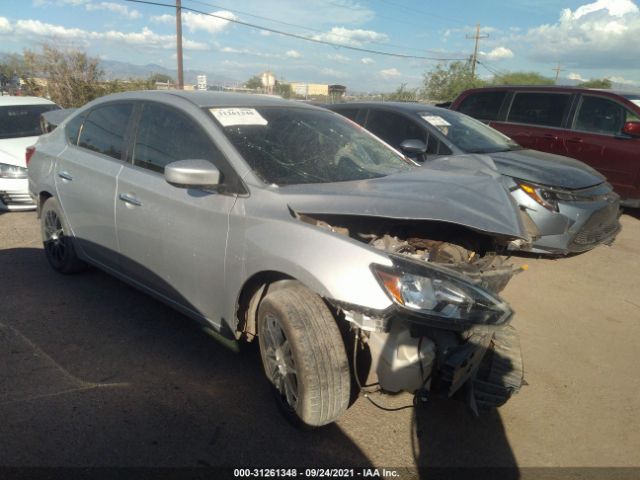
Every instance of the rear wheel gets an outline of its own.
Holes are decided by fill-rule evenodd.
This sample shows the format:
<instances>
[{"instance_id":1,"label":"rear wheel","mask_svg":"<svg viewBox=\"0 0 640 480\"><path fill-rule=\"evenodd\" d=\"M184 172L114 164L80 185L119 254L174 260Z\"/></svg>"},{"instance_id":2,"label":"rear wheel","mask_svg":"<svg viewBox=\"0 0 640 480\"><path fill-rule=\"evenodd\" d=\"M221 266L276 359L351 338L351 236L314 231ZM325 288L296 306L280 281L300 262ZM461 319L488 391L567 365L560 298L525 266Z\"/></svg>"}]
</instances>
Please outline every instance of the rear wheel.
<instances>
[{"instance_id":1,"label":"rear wheel","mask_svg":"<svg viewBox=\"0 0 640 480\"><path fill-rule=\"evenodd\" d=\"M86 268L87 264L78 258L74 245L74 241L63 215L59 204L55 198L51 197L45 201L42 207L41 216L41 230L46 258L53 269L61 273L68 274L77 272Z\"/></svg>"},{"instance_id":2,"label":"rear wheel","mask_svg":"<svg viewBox=\"0 0 640 480\"><path fill-rule=\"evenodd\" d=\"M333 422L347 410L350 396L350 372L344 344L334 317L320 297L299 284L269 292L258 308L258 331L260 350L265 373L272 386L277 401L285 416L296 425L319 426Z\"/></svg>"}]
</instances>

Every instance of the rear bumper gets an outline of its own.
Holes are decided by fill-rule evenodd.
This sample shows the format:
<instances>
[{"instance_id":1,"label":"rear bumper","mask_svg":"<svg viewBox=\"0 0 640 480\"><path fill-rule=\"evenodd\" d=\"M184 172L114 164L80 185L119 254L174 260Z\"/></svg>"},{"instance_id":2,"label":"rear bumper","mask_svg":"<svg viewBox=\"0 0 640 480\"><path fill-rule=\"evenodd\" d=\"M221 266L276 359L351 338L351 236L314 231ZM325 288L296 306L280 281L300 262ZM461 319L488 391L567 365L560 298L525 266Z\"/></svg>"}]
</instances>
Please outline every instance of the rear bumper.
<instances>
[{"instance_id":1,"label":"rear bumper","mask_svg":"<svg viewBox=\"0 0 640 480\"><path fill-rule=\"evenodd\" d=\"M5 211L32 210L36 208L35 204L29 193L27 179L0 179L0 210Z\"/></svg>"}]
</instances>

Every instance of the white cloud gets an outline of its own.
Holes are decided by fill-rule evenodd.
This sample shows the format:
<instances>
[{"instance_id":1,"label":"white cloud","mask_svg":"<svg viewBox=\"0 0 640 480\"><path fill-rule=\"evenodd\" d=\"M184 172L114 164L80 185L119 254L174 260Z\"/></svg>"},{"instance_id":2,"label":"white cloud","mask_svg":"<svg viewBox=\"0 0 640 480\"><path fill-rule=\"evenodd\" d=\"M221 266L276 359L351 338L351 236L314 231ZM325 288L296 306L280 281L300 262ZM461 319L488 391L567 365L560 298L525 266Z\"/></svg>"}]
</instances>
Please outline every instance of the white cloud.
<instances>
[{"instance_id":1,"label":"white cloud","mask_svg":"<svg viewBox=\"0 0 640 480\"><path fill-rule=\"evenodd\" d=\"M368 57L363 57L365 58L361 58L360 62L363 64L370 64L374 63L374 60Z\"/></svg>"},{"instance_id":2,"label":"white cloud","mask_svg":"<svg viewBox=\"0 0 640 480\"><path fill-rule=\"evenodd\" d=\"M619 76L612 76L608 79L612 81L612 82L627 85L636 85L640 84L640 82L627 79L623 77Z\"/></svg>"},{"instance_id":3,"label":"white cloud","mask_svg":"<svg viewBox=\"0 0 640 480\"><path fill-rule=\"evenodd\" d=\"M377 32L371 30L355 29L349 29L342 27L334 27L327 32L315 35L312 38L319 40L343 44L353 46L361 46L364 44L372 42L383 42L388 40L388 36L386 34Z\"/></svg>"},{"instance_id":4,"label":"white cloud","mask_svg":"<svg viewBox=\"0 0 640 480\"><path fill-rule=\"evenodd\" d=\"M0 17L0 33L7 33L11 32L12 28L10 23L7 18L3 17Z\"/></svg>"},{"instance_id":5,"label":"white cloud","mask_svg":"<svg viewBox=\"0 0 640 480\"><path fill-rule=\"evenodd\" d=\"M85 8L89 11L100 10L105 10L113 12L132 19L136 19L141 17L140 12L134 9L129 9L128 6L115 3L111 2L101 2L99 3L89 3L85 4Z\"/></svg>"},{"instance_id":6,"label":"white cloud","mask_svg":"<svg viewBox=\"0 0 640 480\"><path fill-rule=\"evenodd\" d=\"M532 59L543 62L560 61L567 65L579 66L583 68L595 68L614 67L626 69L637 68L637 52L632 39L640 39L640 10L632 0L598 0L578 7L574 12L570 9L563 9L557 22L553 24L546 24L531 29L521 38L527 43Z\"/></svg>"},{"instance_id":7,"label":"white cloud","mask_svg":"<svg viewBox=\"0 0 640 480\"><path fill-rule=\"evenodd\" d=\"M567 75L567 77L568 79L577 81L581 81L582 82L587 80L578 73L572 72Z\"/></svg>"},{"instance_id":8,"label":"white cloud","mask_svg":"<svg viewBox=\"0 0 640 480\"><path fill-rule=\"evenodd\" d=\"M194 32L200 30L215 34L225 29L230 23L227 19L238 19L232 12L222 10L220 11L211 12L215 17L195 13L187 11L182 14L182 18L185 26L190 32Z\"/></svg>"},{"instance_id":9,"label":"white cloud","mask_svg":"<svg viewBox=\"0 0 640 480\"><path fill-rule=\"evenodd\" d=\"M301 56L303 55L299 52L295 50L288 50L285 54L286 57L295 59L303 57Z\"/></svg>"},{"instance_id":10,"label":"white cloud","mask_svg":"<svg viewBox=\"0 0 640 480\"><path fill-rule=\"evenodd\" d=\"M150 19L152 22L168 24L176 23L176 19L174 15L164 14L163 15L155 16L151 16Z\"/></svg>"},{"instance_id":11,"label":"white cloud","mask_svg":"<svg viewBox=\"0 0 640 480\"><path fill-rule=\"evenodd\" d=\"M510 49L505 47L499 46L487 53L481 51L481 55L485 58L489 60L500 60L509 59L514 57L514 52Z\"/></svg>"},{"instance_id":12,"label":"white cloud","mask_svg":"<svg viewBox=\"0 0 640 480\"><path fill-rule=\"evenodd\" d=\"M380 76L381 76L385 79L392 79L401 76L401 72L396 68L391 68L387 69L384 69L379 71Z\"/></svg>"},{"instance_id":13,"label":"white cloud","mask_svg":"<svg viewBox=\"0 0 640 480\"><path fill-rule=\"evenodd\" d=\"M346 76L344 72L341 72L331 68L321 68L320 73L326 76L337 78L345 78L347 75Z\"/></svg>"},{"instance_id":14,"label":"white cloud","mask_svg":"<svg viewBox=\"0 0 640 480\"><path fill-rule=\"evenodd\" d=\"M8 22L2 22L3 26L0 30L0 34L10 34L16 37L23 37L31 40L41 38L56 40L70 41L76 44L81 43L88 47L90 42L103 41L151 48L170 49L175 48L175 35L160 35L145 27L139 32L124 32L113 30L102 32L90 31L77 28L67 28L62 26L29 19L30 20L18 20L12 25ZM183 48L190 50L206 50L210 48L207 44L184 39Z\"/></svg>"},{"instance_id":15,"label":"white cloud","mask_svg":"<svg viewBox=\"0 0 640 480\"><path fill-rule=\"evenodd\" d=\"M339 63L344 64L350 63L351 59L349 57L339 54L331 54L327 55L327 57L330 61Z\"/></svg>"}]
</instances>

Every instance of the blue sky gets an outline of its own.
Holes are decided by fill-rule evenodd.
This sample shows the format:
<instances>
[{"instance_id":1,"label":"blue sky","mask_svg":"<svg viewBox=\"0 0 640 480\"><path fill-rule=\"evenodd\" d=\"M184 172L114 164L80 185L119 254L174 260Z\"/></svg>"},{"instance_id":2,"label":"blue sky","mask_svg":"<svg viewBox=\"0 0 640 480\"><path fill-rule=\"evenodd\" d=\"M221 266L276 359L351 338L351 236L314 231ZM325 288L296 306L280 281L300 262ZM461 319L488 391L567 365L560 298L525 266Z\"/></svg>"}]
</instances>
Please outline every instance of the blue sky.
<instances>
[{"instance_id":1,"label":"blue sky","mask_svg":"<svg viewBox=\"0 0 640 480\"><path fill-rule=\"evenodd\" d=\"M435 59L468 58L473 49L473 41L465 37L475 32L476 21L488 37L481 40L479 75L488 77L493 72L531 70L553 77L556 64L562 65L561 77L579 79L608 77L621 84L640 85L640 68L637 50L640 40L640 9L634 0L557 1L525 0L472 2L457 0L443 2L408 0L183 0L183 6L214 14L222 18L208 17L185 11L183 17L185 68L219 73L226 77L243 80L268 69L284 80L344 84L357 91L389 91L404 83L411 87L420 85L424 73L433 68L437 60L398 58L316 44L250 28L224 20L229 18L349 46ZM83 49L93 56L142 65L152 63L175 69L175 11L170 8L126 2L122 0L0 0L0 51L17 53L47 40L60 46ZM155 0L162 4L173 0Z\"/></svg>"}]
</instances>

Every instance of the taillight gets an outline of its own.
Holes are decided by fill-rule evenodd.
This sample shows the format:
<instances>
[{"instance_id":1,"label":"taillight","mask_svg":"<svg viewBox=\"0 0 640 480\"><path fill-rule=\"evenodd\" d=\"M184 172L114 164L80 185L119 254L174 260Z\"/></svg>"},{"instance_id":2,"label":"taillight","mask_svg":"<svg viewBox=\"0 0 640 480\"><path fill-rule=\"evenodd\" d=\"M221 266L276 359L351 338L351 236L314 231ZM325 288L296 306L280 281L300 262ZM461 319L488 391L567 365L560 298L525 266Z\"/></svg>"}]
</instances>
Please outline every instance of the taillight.
<instances>
[{"instance_id":1,"label":"taillight","mask_svg":"<svg viewBox=\"0 0 640 480\"><path fill-rule=\"evenodd\" d=\"M26 148L25 159L27 167L32 157L35 152L36 151L35 146L30 146Z\"/></svg>"}]
</instances>

